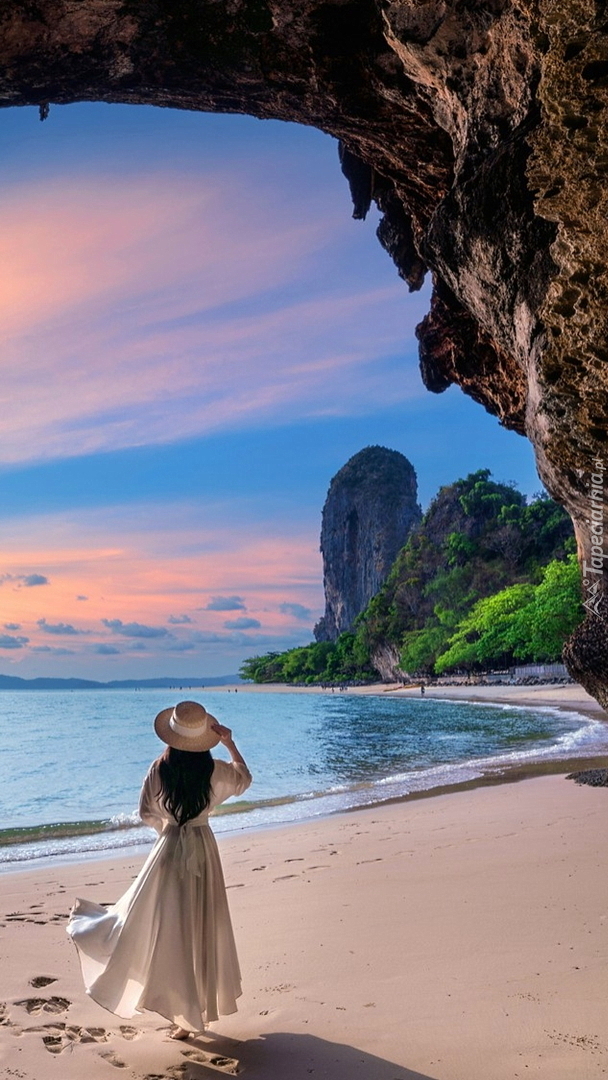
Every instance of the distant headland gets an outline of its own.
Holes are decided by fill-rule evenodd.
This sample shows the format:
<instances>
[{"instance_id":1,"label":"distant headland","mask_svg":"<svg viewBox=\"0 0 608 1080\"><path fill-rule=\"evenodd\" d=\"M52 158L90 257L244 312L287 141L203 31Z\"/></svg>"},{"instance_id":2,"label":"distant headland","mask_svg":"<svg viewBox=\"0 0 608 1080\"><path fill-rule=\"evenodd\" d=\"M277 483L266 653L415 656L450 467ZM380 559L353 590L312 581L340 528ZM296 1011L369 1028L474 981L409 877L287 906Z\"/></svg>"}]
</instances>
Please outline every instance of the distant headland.
<instances>
[{"instance_id":1,"label":"distant headland","mask_svg":"<svg viewBox=\"0 0 608 1080\"><path fill-rule=\"evenodd\" d=\"M0 675L0 690L31 690L120 689L173 689L194 687L199 688L237 684L242 681L240 675L228 675L216 677L164 677L152 679L138 679L116 680L105 682L75 678L60 678L42 677L27 679L15 676Z\"/></svg>"}]
</instances>

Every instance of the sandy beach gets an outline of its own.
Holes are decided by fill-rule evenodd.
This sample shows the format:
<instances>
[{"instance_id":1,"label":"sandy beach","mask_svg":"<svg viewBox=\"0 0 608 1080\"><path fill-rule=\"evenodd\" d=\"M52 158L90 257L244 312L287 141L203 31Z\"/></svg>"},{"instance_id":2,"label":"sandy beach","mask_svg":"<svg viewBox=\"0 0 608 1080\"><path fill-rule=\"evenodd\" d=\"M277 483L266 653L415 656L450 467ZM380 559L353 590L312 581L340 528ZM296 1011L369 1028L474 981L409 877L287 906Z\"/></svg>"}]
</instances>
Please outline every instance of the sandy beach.
<instances>
[{"instance_id":1,"label":"sandy beach","mask_svg":"<svg viewBox=\"0 0 608 1080\"><path fill-rule=\"evenodd\" d=\"M479 685L473 684L460 686L440 685L427 687L425 697L482 702L489 702L538 707L549 707L572 710L608 720L608 713L579 684L499 685ZM420 688L418 687L403 689L392 687L386 691L392 695L420 697Z\"/></svg>"},{"instance_id":2,"label":"sandy beach","mask_svg":"<svg viewBox=\"0 0 608 1080\"><path fill-rule=\"evenodd\" d=\"M214 1023L210 1032L182 1044L167 1040L168 1023L152 1013L125 1021L106 1012L84 995L76 953L64 930L67 914L75 895L111 903L125 890L143 862L143 856L53 865L0 875L2 990L0 1041L3 1075L21 1080L105 1080L121 1074L136 1080L179 1080L235 1071L259 1080L302 1080L317 1076L346 1080L511 1080L534 1077L561 1080L590 1080L608 1072L608 908L605 885L608 842L608 790L578 786L559 774L390 804L279 828L241 831L219 838L245 988L237 1014ZM557 705L605 715L580 687L459 687L428 690L446 696Z\"/></svg>"}]
</instances>

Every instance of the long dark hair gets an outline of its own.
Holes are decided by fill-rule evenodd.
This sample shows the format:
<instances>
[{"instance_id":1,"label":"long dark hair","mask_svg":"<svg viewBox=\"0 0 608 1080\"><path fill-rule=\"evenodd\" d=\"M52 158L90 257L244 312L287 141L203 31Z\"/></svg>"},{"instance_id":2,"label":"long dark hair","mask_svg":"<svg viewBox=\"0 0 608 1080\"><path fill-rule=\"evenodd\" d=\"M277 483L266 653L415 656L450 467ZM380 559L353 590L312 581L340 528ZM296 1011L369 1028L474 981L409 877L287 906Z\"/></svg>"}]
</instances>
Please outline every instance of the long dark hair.
<instances>
[{"instance_id":1,"label":"long dark hair","mask_svg":"<svg viewBox=\"0 0 608 1080\"><path fill-rule=\"evenodd\" d=\"M196 752L192 751L184 751L168 746L159 760L159 774L161 785L161 803L172 815L180 826L199 815L210 804L211 778L214 766L214 760L209 751Z\"/></svg>"}]
</instances>

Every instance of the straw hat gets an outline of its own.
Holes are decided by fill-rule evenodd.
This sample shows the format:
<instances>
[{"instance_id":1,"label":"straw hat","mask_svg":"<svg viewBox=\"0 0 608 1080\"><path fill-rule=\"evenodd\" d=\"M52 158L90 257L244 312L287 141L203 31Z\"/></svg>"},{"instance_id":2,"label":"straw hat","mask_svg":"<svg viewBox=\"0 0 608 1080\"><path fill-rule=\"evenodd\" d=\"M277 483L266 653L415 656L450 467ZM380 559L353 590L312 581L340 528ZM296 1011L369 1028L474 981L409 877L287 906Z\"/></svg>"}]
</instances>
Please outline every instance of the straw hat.
<instances>
[{"instance_id":1,"label":"straw hat","mask_svg":"<svg viewBox=\"0 0 608 1080\"><path fill-rule=\"evenodd\" d=\"M197 752L209 750L220 742L219 736L211 727L219 721L200 704L192 701L183 701L172 707L162 710L157 716L154 723L155 730L160 739L171 747L181 750Z\"/></svg>"}]
</instances>

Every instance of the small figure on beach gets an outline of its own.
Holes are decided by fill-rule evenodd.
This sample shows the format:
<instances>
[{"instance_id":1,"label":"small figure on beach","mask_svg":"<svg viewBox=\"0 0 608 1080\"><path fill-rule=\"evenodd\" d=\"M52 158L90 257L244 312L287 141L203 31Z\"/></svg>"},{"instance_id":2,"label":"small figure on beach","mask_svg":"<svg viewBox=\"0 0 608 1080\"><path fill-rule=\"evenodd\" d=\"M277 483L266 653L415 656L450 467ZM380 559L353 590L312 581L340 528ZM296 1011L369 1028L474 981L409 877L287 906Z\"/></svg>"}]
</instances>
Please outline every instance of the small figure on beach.
<instances>
[{"instance_id":1,"label":"small figure on beach","mask_svg":"<svg viewBox=\"0 0 608 1080\"><path fill-rule=\"evenodd\" d=\"M422 682L420 685L420 692L422 697L426 696L425 695L426 690L425 689L425 684Z\"/></svg>"},{"instance_id":2,"label":"small figure on beach","mask_svg":"<svg viewBox=\"0 0 608 1080\"><path fill-rule=\"evenodd\" d=\"M209 813L227 798L243 793L251 784L251 775L230 731L197 702L185 701L159 712L154 724L157 735L168 747L152 764L142 785L139 808L141 819L160 834L141 871L126 893L109 908L87 900L77 899L66 930L78 948L86 992L103 1007L125 1019L147 1010L155 1012L177 1025L171 1037L186 1040L190 1033L202 1032L208 1023L237 1010L236 999L241 995L241 978L217 843L208 822ZM210 750L220 742L229 752L231 762L212 757Z\"/></svg>"}]
</instances>

